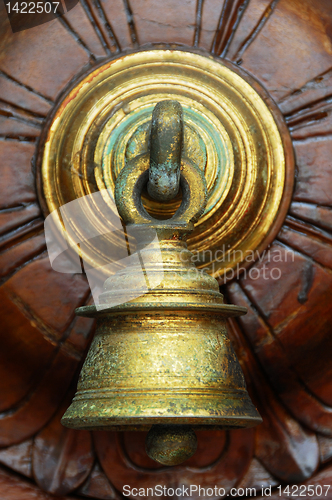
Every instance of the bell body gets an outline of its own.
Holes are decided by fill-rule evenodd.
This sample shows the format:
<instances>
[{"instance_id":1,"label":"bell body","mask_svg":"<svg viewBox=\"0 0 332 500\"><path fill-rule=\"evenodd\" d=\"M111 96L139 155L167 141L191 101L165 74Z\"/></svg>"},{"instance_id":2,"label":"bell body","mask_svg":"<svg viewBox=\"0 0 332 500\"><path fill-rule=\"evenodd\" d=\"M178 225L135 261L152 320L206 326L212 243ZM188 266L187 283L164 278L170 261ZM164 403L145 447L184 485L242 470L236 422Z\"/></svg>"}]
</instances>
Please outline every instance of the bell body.
<instances>
[{"instance_id":1,"label":"bell body","mask_svg":"<svg viewBox=\"0 0 332 500\"><path fill-rule=\"evenodd\" d=\"M134 264L106 280L103 293L100 297L101 311L94 306L83 307L77 310L78 315L97 317L96 333L79 377L78 390L72 403L61 422L68 427L84 429L125 430L137 429L148 430L154 424L189 424L196 427L219 426L223 428L254 426L261 420L247 393L243 374L226 330L227 317L240 315L246 312L244 308L224 303L216 280L204 272L198 271L192 263L192 254L187 249L181 230L177 230L178 237L174 239L173 233L161 229L153 243L142 242L141 263ZM138 294L142 272L142 262L150 283L159 283L146 293ZM144 229L137 228L138 233Z\"/></svg>"},{"instance_id":2,"label":"bell body","mask_svg":"<svg viewBox=\"0 0 332 500\"><path fill-rule=\"evenodd\" d=\"M149 429L152 424L168 423L204 426L211 425L226 427L238 427L254 425L257 415L246 391L243 375L226 330L225 320L217 309L199 310L176 309L155 306L148 310L122 310L98 319L97 331L82 370L76 396L64 419L65 425L89 429L134 428Z\"/></svg>"}]
</instances>

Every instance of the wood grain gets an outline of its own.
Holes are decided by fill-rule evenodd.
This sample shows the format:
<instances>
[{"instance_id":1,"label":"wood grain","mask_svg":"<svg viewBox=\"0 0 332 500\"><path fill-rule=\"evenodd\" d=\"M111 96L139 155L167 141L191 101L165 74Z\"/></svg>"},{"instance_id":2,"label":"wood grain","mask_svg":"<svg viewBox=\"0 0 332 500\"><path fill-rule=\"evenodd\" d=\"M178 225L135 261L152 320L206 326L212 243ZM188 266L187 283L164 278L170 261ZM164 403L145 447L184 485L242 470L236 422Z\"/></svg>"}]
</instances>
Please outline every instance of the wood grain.
<instances>
[{"instance_id":1,"label":"wood grain","mask_svg":"<svg viewBox=\"0 0 332 500\"><path fill-rule=\"evenodd\" d=\"M322 403L311 393L307 390L299 376L293 368L292 363L286 356L284 348L275 338L271 330L257 310L251 303L241 288L238 283L233 283L227 287L230 300L248 309L247 315L243 316L239 321L243 328L246 336L266 375L274 390L285 406L294 417L305 426L315 431L328 435L332 435L332 409Z\"/></svg>"},{"instance_id":2,"label":"wood grain","mask_svg":"<svg viewBox=\"0 0 332 500\"><path fill-rule=\"evenodd\" d=\"M120 500L122 497L115 489L108 480L105 474L101 468L98 462L97 462L94 467L86 482L79 488L78 493L81 495L89 497L96 498L103 500Z\"/></svg>"},{"instance_id":3,"label":"wood grain","mask_svg":"<svg viewBox=\"0 0 332 500\"><path fill-rule=\"evenodd\" d=\"M66 428L62 426L60 421L71 400L72 390L64 401L57 412L52 419L35 438L32 453L32 462L34 478L41 489L50 493L58 495L65 495L79 487L87 478L91 472L94 461L94 454L92 448L92 441L91 434L86 431L78 431Z\"/></svg>"},{"instance_id":4,"label":"wood grain","mask_svg":"<svg viewBox=\"0 0 332 500\"><path fill-rule=\"evenodd\" d=\"M297 482L312 476L319 463L319 448L315 434L302 427L282 405L265 379L260 367L235 320L230 320L232 338L237 344L241 344L245 351L247 380L250 380L250 392L264 421L256 428L255 451L255 456L273 476L282 481Z\"/></svg>"},{"instance_id":5,"label":"wood grain","mask_svg":"<svg viewBox=\"0 0 332 500\"><path fill-rule=\"evenodd\" d=\"M35 485L31 483L26 481L19 476L8 472L0 468L0 482L1 500L17 500L21 499L28 500L54 500L54 496L46 493L41 490ZM72 500L76 497L71 497L59 496L58 500Z\"/></svg>"},{"instance_id":6,"label":"wood grain","mask_svg":"<svg viewBox=\"0 0 332 500\"><path fill-rule=\"evenodd\" d=\"M265 86L277 102L293 91L302 87L309 81L331 68L332 47L330 33L332 24L331 15L331 6L327 0L291 0L280 0L275 7L273 14L253 42L242 55L242 66L256 76Z\"/></svg>"},{"instance_id":7,"label":"wood grain","mask_svg":"<svg viewBox=\"0 0 332 500\"><path fill-rule=\"evenodd\" d=\"M28 477L32 477L32 459L33 439L31 438L16 445L14 445L0 450L0 462L4 465L13 470L23 475Z\"/></svg>"}]
</instances>

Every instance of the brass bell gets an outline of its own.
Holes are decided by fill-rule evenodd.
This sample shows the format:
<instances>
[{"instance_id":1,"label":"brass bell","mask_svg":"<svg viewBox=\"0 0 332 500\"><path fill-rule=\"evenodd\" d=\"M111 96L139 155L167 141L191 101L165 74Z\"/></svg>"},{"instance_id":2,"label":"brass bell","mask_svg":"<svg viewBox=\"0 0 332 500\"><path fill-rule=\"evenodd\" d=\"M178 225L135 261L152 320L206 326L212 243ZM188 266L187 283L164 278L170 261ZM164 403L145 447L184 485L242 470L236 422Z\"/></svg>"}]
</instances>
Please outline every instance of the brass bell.
<instances>
[{"instance_id":1,"label":"brass bell","mask_svg":"<svg viewBox=\"0 0 332 500\"><path fill-rule=\"evenodd\" d=\"M247 393L243 374L226 330L226 321L228 317L246 314L245 308L224 304L217 281L206 273L196 269L186 243L186 238L203 212L207 200L206 184L202 171L185 159L177 158L181 152L180 128L172 135L167 128L169 114L177 113L181 123L181 112L173 101L166 101L155 108L152 124L151 140L165 139L149 177L150 155L142 155L127 163L116 180L115 201L130 238L136 238L136 257L129 266L106 280L103 293L99 296L99 306L80 307L76 314L97 318L96 333L81 372L76 395L62 419L65 426L77 429L104 430L149 430L146 442L147 452L152 459L167 465L175 465L190 457L196 451L196 437L193 429L218 427L224 429L254 426L262 421ZM149 215L143 206L141 196L143 188L149 183L148 189L152 196L168 190L168 186L177 182L176 167L181 163L180 179L182 202L178 210L169 220L158 220Z\"/></svg>"}]
</instances>

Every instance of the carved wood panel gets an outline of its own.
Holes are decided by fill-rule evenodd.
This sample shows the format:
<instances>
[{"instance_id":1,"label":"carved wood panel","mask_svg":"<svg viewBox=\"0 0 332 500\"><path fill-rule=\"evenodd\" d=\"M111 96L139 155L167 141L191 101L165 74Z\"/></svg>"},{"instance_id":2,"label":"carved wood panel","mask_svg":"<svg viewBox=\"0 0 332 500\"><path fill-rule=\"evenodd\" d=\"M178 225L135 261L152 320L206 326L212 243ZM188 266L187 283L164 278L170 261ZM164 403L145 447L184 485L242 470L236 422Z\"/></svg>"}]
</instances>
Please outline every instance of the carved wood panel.
<instances>
[{"instance_id":1,"label":"carved wood panel","mask_svg":"<svg viewBox=\"0 0 332 500\"><path fill-rule=\"evenodd\" d=\"M200 484L203 488L221 484L228 492L233 487L272 487L272 498L279 498L277 486L296 483L315 485L332 485L332 307L332 176L331 163L332 141L332 3L328 0L83 0L63 17L32 29L12 34L2 2L0 18L0 162L1 166L0 201L1 344L0 379L0 497L5 500L67 498L119 499L124 485L151 487L155 484ZM230 333L245 374L250 394L263 418L263 424L253 430L198 432L198 453L182 466L164 468L151 461L144 452L144 433L92 433L69 430L61 426L60 419L74 392L77 374L95 327L90 319L74 317L74 309L91 301L85 276L58 274L52 270L46 253L42 217L36 194L34 157L43 125L64 88L86 71L110 57L155 42L197 47L234 62L252 75L266 88L284 115L292 137L296 158L296 174L293 200L281 230L265 256L252 266L258 269L274 267L274 256L284 255L278 263L282 278L277 280L244 276L226 285L223 290L229 301L248 308L248 315L230 321ZM332 488L324 498L332 498Z\"/></svg>"}]
</instances>

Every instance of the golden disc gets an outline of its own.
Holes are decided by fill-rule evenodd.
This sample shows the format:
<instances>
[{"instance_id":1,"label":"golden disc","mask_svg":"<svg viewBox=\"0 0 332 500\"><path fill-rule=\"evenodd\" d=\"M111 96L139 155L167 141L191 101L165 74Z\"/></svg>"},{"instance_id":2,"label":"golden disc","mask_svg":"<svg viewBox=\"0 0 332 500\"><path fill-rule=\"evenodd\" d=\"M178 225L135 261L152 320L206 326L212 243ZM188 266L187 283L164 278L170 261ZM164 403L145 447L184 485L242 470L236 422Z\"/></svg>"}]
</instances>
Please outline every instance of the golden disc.
<instances>
[{"instance_id":1,"label":"golden disc","mask_svg":"<svg viewBox=\"0 0 332 500\"><path fill-rule=\"evenodd\" d=\"M220 281L234 276L233 270L249 265L272 240L280 227L288 207L292 191L294 162L287 129L277 108L257 82L231 63L195 52L156 49L131 53L105 63L93 71L67 92L51 117L41 145L39 166L42 204L46 214L76 199L101 190L105 207L87 208L86 218L104 233L111 229L107 212L115 208L111 201L115 180L128 159L147 152L150 121L154 106L161 100L172 99L180 102L184 115L184 146L183 157L187 157L204 171L208 189L208 204L188 241L188 247L196 255L197 267L203 268ZM80 231L73 220L72 234L76 234L71 245L80 252L84 262L94 267L107 260L107 248L98 251L88 242L79 250ZM148 212L157 218L169 218L180 204L180 196L162 205L145 195L143 202ZM116 239L115 233L109 233L107 237L110 244L124 245ZM59 229L63 223L60 214L55 218Z\"/></svg>"}]
</instances>

